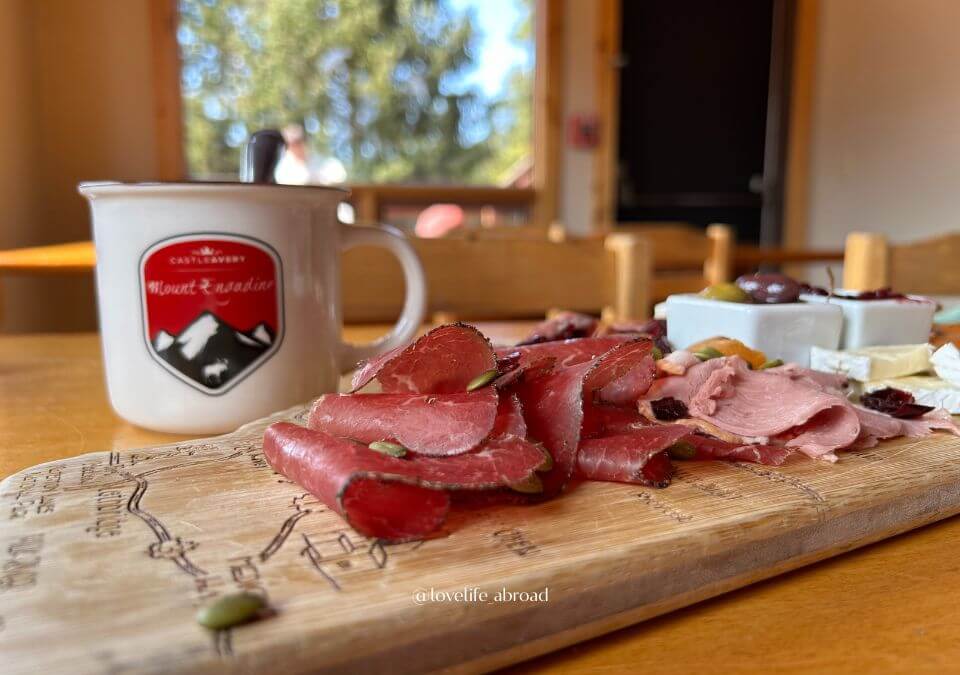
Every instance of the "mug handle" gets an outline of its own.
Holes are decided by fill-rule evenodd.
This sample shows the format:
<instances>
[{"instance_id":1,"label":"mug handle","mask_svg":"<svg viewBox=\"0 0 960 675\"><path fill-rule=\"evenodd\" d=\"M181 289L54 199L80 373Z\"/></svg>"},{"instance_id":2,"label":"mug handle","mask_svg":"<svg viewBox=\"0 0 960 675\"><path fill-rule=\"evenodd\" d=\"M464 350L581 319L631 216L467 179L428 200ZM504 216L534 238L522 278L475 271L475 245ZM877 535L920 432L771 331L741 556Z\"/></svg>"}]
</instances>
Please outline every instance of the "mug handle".
<instances>
[{"instance_id":1,"label":"mug handle","mask_svg":"<svg viewBox=\"0 0 960 675\"><path fill-rule=\"evenodd\" d=\"M418 255L406 237L396 228L384 225L356 226L341 223L341 252L362 245L384 247L395 255L401 265L405 281L405 300L400 316L390 332L372 342L358 345L341 342L339 365L342 372L348 372L356 367L359 362L386 352L407 342L414 337L422 324L426 310L426 284L424 271Z\"/></svg>"}]
</instances>

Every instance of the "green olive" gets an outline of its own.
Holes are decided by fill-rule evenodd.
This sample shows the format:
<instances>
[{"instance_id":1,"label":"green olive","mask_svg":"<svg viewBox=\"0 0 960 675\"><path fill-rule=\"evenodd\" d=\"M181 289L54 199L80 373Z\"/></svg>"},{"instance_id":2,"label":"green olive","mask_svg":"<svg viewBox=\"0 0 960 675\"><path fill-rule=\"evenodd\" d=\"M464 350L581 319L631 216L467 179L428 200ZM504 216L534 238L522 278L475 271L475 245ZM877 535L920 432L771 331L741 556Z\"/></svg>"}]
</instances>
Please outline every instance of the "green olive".
<instances>
[{"instance_id":1,"label":"green olive","mask_svg":"<svg viewBox=\"0 0 960 675\"><path fill-rule=\"evenodd\" d=\"M727 302L744 303L751 303L752 299L749 294L734 283L720 283L709 286L700 292L700 296L705 298Z\"/></svg>"}]
</instances>

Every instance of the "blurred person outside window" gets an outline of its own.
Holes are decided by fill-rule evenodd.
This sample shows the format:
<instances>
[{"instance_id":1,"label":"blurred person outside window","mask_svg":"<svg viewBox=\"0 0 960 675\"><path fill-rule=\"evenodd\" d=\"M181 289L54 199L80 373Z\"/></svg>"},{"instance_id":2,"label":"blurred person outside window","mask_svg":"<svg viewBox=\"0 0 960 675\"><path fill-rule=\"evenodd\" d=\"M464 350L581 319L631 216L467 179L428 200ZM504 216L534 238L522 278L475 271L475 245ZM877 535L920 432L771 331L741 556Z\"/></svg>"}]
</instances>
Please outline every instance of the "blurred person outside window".
<instances>
[{"instance_id":1,"label":"blurred person outside window","mask_svg":"<svg viewBox=\"0 0 960 675\"><path fill-rule=\"evenodd\" d=\"M286 125L282 131L286 146L286 150L278 163L274 174L277 183L295 185L317 184L324 185L339 184L346 181L347 173L342 163L335 158L322 159L311 156L306 141L306 135L303 127L298 124Z\"/></svg>"}]
</instances>

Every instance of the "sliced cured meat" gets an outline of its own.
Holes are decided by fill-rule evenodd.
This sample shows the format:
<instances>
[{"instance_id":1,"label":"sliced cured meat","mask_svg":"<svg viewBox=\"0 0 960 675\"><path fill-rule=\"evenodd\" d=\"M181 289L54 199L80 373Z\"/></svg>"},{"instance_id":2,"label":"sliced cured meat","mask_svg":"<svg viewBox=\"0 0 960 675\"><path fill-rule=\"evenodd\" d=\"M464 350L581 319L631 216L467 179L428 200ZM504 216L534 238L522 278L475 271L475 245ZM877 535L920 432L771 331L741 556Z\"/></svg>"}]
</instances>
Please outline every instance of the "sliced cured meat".
<instances>
[{"instance_id":1,"label":"sliced cured meat","mask_svg":"<svg viewBox=\"0 0 960 675\"><path fill-rule=\"evenodd\" d=\"M520 383L517 390L531 436L542 442L553 457L554 467L543 476L544 494L549 495L559 492L574 470L584 415L584 401L592 402L594 393L630 370L641 365L650 355L650 340L635 340L617 346L597 359L558 369L548 375ZM543 347L564 343L544 343Z\"/></svg>"},{"instance_id":2,"label":"sliced cured meat","mask_svg":"<svg viewBox=\"0 0 960 675\"><path fill-rule=\"evenodd\" d=\"M935 430L945 430L960 436L960 431L949 412L943 409L936 409L918 418L900 419L856 405L851 406L859 418L861 426L860 435L852 447L856 449L862 449L875 446L879 440L900 436L915 437L923 437L929 435Z\"/></svg>"},{"instance_id":3,"label":"sliced cured meat","mask_svg":"<svg viewBox=\"0 0 960 675\"><path fill-rule=\"evenodd\" d=\"M653 340L656 346L665 354L672 352L672 347L666 338L666 321L659 319L651 319L647 320L615 322L611 324L603 324L595 332L594 336L617 335L631 335L635 337L647 337Z\"/></svg>"},{"instance_id":4,"label":"sliced cured meat","mask_svg":"<svg viewBox=\"0 0 960 675\"><path fill-rule=\"evenodd\" d=\"M763 372L785 376L797 381L837 394L841 394L849 388L849 379L843 374L818 371L802 367L795 363L787 363L783 365L767 369Z\"/></svg>"},{"instance_id":5,"label":"sliced cured meat","mask_svg":"<svg viewBox=\"0 0 960 675\"><path fill-rule=\"evenodd\" d=\"M590 337L600 324L597 318L584 314L566 311L558 314L538 324L527 337L520 341L517 345L527 345L574 338Z\"/></svg>"},{"instance_id":6,"label":"sliced cured meat","mask_svg":"<svg viewBox=\"0 0 960 675\"><path fill-rule=\"evenodd\" d=\"M539 359L550 357L556 359L556 367L566 367L589 361L600 356L619 345L637 339L633 335L611 335L611 336L574 339L514 347L497 348L496 352L498 358L505 358L519 352L519 362L521 367L528 365Z\"/></svg>"},{"instance_id":7,"label":"sliced cured meat","mask_svg":"<svg viewBox=\"0 0 960 675\"><path fill-rule=\"evenodd\" d=\"M646 345L647 354L640 362L617 378L597 390L595 399L600 402L617 405L628 405L635 404L639 398L646 393L655 377L656 368L652 353L653 345L651 341L645 340L639 344ZM636 359L636 355L631 355L631 359Z\"/></svg>"},{"instance_id":8,"label":"sliced cured meat","mask_svg":"<svg viewBox=\"0 0 960 675\"><path fill-rule=\"evenodd\" d=\"M467 385L479 375L497 367L496 356L487 338L474 327L463 324L449 324L434 329L407 346L387 353L363 365L353 378L352 387L355 392L374 380L379 381L382 393L457 393L465 391Z\"/></svg>"},{"instance_id":9,"label":"sliced cured meat","mask_svg":"<svg viewBox=\"0 0 960 675\"><path fill-rule=\"evenodd\" d=\"M666 336L666 321L661 319L645 319L647 320L627 321L621 321L603 325L597 331L597 335L620 334L625 334L644 335L653 338Z\"/></svg>"},{"instance_id":10,"label":"sliced cured meat","mask_svg":"<svg viewBox=\"0 0 960 675\"><path fill-rule=\"evenodd\" d=\"M377 453L358 443L289 423L275 423L266 430L264 437L264 455L274 470L300 485L346 519L350 525L365 535L391 541L403 541L423 537L442 525L451 501L445 490L478 490L502 487L527 481L544 462L544 453L540 448L521 439L508 437L485 444L475 451L452 457L441 458L417 456L400 459Z\"/></svg>"},{"instance_id":11,"label":"sliced cured meat","mask_svg":"<svg viewBox=\"0 0 960 675\"><path fill-rule=\"evenodd\" d=\"M673 423L682 425L730 444L738 445L765 444L770 440L766 437L745 437L725 431L714 424L706 420L697 418L682 418Z\"/></svg>"},{"instance_id":12,"label":"sliced cured meat","mask_svg":"<svg viewBox=\"0 0 960 675\"><path fill-rule=\"evenodd\" d=\"M665 377L655 380L642 398L646 400L654 400L664 398L674 398L688 405L694 393L698 391L713 372L728 365L729 361L739 357L720 357L701 362L689 366L682 375Z\"/></svg>"},{"instance_id":13,"label":"sliced cured meat","mask_svg":"<svg viewBox=\"0 0 960 675\"><path fill-rule=\"evenodd\" d=\"M581 441L577 457L577 472L579 476L591 480L642 484L664 487L673 471L664 474L660 461L650 466L651 459L690 433L682 426L660 425L636 429L624 434ZM668 466L670 460L664 457ZM650 473L646 471L649 465Z\"/></svg>"},{"instance_id":14,"label":"sliced cured meat","mask_svg":"<svg viewBox=\"0 0 960 675\"><path fill-rule=\"evenodd\" d=\"M696 452L695 460L714 460L739 461L778 466L783 464L794 451L787 447L764 444L755 444L733 443L698 433L693 433L685 436L682 440L692 445Z\"/></svg>"},{"instance_id":15,"label":"sliced cured meat","mask_svg":"<svg viewBox=\"0 0 960 675\"><path fill-rule=\"evenodd\" d=\"M516 364L497 378L493 383L496 388L502 390L508 389L514 386L523 379L529 379L539 377L547 374L553 370L556 366L557 358L550 356L545 356L529 361L522 365L520 363L519 353L516 353Z\"/></svg>"},{"instance_id":16,"label":"sliced cured meat","mask_svg":"<svg viewBox=\"0 0 960 675\"><path fill-rule=\"evenodd\" d=\"M330 394L319 397L312 408L307 425L313 429L367 443L379 440L394 440L410 450L419 454L442 456L461 454L479 445L493 430L498 411L498 397L494 387L487 387L476 391L447 394Z\"/></svg>"},{"instance_id":17,"label":"sliced cured meat","mask_svg":"<svg viewBox=\"0 0 960 675\"><path fill-rule=\"evenodd\" d=\"M527 433L527 429L521 405L516 394L501 395L497 409L496 420L490 436L499 437L510 435L525 439Z\"/></svg>"},{"instance_id":18,"label":"sliced cured meat","mask_svg":"<svg viewBox=\"0 0 960 675\"><path fill-rule=\"evenodd\" d=\"M592 405L586 404L584 411L584 419L582 425L581 438L588 438L628 433L638 428L650 426L650 422L644 419L636 407L628 406Z\"/></svg>"},{"instance_id":19,"label":"sliced cured meat","mask_svg":"<svg viewBox=\"0 0 960 675\"><path fill-rule=\"evenodd\" d=\"M834 451L846 447L855 441L860 436L860 422L858 417L849 405L834 405L818 412L805 422L777 436L776 441L785 442L785 446L797 449L810 457L833 462L838 461Z\"/></svg>"},{"instance_id":20,"label":"sliced cured meat","mask_svg":"<svg viewBox=\"0 0 960 675\"><path fill-rule=\"evenodd\" d=\"M691 416L706 420L725 431L746 437L771 437L791 431L792 436L785 444L813 456L821 456L851 443L859 436L860 426L857 417L842 398L786 377L750 370L742 359L733 357L724 359L724 363L713 371L692 396L688 405Z\"/></svg>"}]
</instances>

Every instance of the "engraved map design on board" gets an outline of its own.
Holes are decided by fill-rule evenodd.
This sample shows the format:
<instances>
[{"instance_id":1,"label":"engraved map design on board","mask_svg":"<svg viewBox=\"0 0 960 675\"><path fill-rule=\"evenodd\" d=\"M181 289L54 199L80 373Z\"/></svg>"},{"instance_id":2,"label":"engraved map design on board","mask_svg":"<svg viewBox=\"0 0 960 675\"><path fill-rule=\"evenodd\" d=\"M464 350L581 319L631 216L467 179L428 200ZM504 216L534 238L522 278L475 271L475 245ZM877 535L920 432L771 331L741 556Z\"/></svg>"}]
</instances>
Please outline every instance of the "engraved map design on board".
<instances>
[{"instance_id":1,"label":"engraved map design on board","mask_svg":"<svg viewBox=\"0 0 960 675\"><path fill-rule=\"evenodd\" d=\"M232 659L287 657L291 643L304 663L360 658L350 645L362 634L372 653L393 643L397 621L404 625L404 639L444 642L443 636L474 621L506 627L497 640L538 638L537 630L558 631L679 595L704 598L727 576L748 579L750 570L823 555L960 511L960 489L943 490L944 485L960 486L960 445L943 438L907 440L847 455L835 466L803 461L776 468L742 464L680 462L673 485L663 491L632 485L585 483L542 505L453 510L443 537L393 546L360 535L313 497L271 469L262 454L262 431L270 422L303 417L299 407L246 426L227 436L150 448L95 453L42 465L8 478L0 486L0 648L12 673L45 668L75 672L183 672ZM260 623L211 635L194 624L193 613L213 598L240 590L263 594L277 610L276 616ZM418 588L458 589L464 585L529 590L551 586L550 606L436 604L415 608L410 595ZM48 619L66 607L66 616L81 617L54 650L36 651L52 630ZM874 522L865 516L874 506L895 520ZM857 518L850 533L835 526L846 513ZM706 555L719 557L724 564L697 567ZM424 666L419 653L410 656L409 670ZM523 632L509 624L512 616L523 616ZM500 643L467 646L489 651Z\"/></svg>"}]
</instances>

